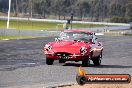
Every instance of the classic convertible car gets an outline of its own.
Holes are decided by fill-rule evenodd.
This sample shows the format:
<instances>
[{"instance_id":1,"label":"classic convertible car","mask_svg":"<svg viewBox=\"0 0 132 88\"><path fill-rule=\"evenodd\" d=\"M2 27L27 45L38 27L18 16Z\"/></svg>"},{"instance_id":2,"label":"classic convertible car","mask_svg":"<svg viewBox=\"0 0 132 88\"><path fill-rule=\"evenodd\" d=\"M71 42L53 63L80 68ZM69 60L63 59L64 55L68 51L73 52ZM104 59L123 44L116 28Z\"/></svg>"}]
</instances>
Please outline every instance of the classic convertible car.
<instances>
[{"instance_id":1,"label":"classic convertible car","mask_svg":"<svg viewBox=\"0 0 132 88\"><path fill-rule=\"evenodd\" d=\"M65 63L67 61L76 61L74 62L82 61L82 66L89 66L90 64L90 60L92 60L95 66L96 65L100 65L101 63L102 54L103 48L102 43L97 41L97 39L95 35L95 33L84 30L66 30L62 32L61 31L59 38L55 38L55 41L51 42L50 42L44 46L44 53L46 57L46 64L51 65L53 64L54 60L59 60L59 63Z\"/></svg>"}]
</instances>

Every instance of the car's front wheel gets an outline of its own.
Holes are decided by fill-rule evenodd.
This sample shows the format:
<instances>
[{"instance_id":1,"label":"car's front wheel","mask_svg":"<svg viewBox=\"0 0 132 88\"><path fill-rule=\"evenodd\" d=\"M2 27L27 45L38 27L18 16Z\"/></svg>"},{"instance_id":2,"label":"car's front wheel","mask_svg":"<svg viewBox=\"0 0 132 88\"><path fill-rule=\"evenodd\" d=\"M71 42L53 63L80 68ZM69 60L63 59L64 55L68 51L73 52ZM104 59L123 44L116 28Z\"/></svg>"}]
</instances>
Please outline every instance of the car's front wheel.
<instances>
[{"instance_id":1,"label":"car's front wheel","mask_svg":"<svg viewBox=\"0 0 132 88\"><path fill-rule=\"evenodd\" d=\"M54 60L50 58L46 58L46 64L48 65L52 65L54 61Z\"/></svg>"},{"instance_id":2,"label":"car's front wheel","mask_svg":"<svg viewBox=\"0 0 132 88\"><path fill-rule=\"evenodd\" d=\"M83 67L88 66L90 65L90 59L85 59L83 60L82 61L82 66L85 66Z\"/></svg>"}]
</instances>

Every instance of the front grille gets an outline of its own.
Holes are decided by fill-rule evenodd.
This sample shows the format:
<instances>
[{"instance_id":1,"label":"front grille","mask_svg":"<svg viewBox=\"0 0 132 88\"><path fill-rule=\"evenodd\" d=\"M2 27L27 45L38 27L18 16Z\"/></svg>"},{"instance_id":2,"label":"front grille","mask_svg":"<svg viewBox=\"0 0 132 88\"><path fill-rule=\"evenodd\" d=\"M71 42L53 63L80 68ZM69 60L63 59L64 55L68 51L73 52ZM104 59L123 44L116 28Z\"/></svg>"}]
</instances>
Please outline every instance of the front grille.
<instances>
[{"instance_id":1,"label":"front grille","mask_svg":"<svg viewBox=\"0 0 132 88\"><path fill-rule=\"evenodd\" d=\"M70 53L62 52L58 52L54 54L57 56L62 57L69 57L73 54Z\"/></svg>"}]
</instances>

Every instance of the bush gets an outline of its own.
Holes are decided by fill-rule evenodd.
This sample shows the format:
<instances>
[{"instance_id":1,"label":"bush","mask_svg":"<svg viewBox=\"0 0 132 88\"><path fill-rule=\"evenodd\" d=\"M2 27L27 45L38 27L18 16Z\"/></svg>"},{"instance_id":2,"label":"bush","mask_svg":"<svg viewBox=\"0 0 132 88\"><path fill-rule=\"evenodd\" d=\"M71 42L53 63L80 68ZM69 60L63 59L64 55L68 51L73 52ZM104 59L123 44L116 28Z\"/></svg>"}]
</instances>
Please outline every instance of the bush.
<instances>
[{"instance_id":1,"label":"bush","mask_svg":"<svg viewBox=\"0 0 132 88\"><path fill-rule=\"evenodd\" d=\"M110 22L119 23L127 23L128 21L128 19L124 17L121 17L115 16L111 18L110 21Z\"/></svg>"},{"instance_id":2,"label":"bush","mask_svg":"<svg viewBox=\"0 0 132 88\"><path fill-rule=\"evenodd\" d=\"M132 22L132 17L129 17L128 20L129 23Z\"/></svg>"}]
</instances>

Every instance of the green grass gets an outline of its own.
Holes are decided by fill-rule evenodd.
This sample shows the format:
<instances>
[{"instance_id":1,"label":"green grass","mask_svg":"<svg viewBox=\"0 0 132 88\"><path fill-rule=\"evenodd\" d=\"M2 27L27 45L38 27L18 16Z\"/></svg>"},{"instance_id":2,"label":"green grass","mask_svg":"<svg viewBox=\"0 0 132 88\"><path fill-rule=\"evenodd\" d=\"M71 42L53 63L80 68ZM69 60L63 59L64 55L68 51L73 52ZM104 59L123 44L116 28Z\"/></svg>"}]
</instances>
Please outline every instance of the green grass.
<instances>
[{"instance_id":1,"label":"green grass","mask_svg":"<svg viewBox=\"0 0 132 88\"><path fill-rule=\"evenodd\" d=\"M62 30L63 28L63 23L51 22L47 22L33 21L24 21L16 20L12 20L11 19L9 28L13 28L21 30ZM104 25L100 25L88 24L80 24L76 23L78 24L74 24L73 23L72 28L86 28L97 27L101 27ZM6 25L7 21L5 20L0 20L0 28L6 28Z\"/></svg>"},{"instance_id":2,"label":"green grass","mask_svg":"<svg viewBox=\"0 0 132 88\"><path fill-rule=\"evenodd\" d=\"M0 40L13 39L22 39L31 38L44 37L46 36L33 36L35 37L31 36L0 36Z\"/></svg>"},{"instance_id":3,"label":"green grass","mask_svg":"<svg viewBox=\"0 0 132 88\"><path fill-rule=\"evenodd\" d=\"M132 34L131 30L112 30L108 32L104 32L104 35L115 36L132 36Z\"/></svg>"},{"instance_id":4,"label":"green grass","mask_svg":"<svg viewBox=\"0 0 132 88\"><path fill-rule=\"evenodd\" d=\"M115 33L110 33L112 32L108 33L110 32L105 32L104 35L111 36L123 36L123 34Z\"/></svg>"},{"instance_id":5,"label":"green grass","mask_svg":"<svg viewBox=\"0 0 132 88\"><path fill-rule=\"evenodd\" d=\"M99 27L103 27L105 25L101 25L89 24L83 24L75 23L77 24L73 24L73 28L88 28Z\"/></svg>"},{"instance_id":6,"label":"green grass","mask_svg":"<svg viewBox=\"0 0 132 88\"><path fill-rule=\"evenodd\" d=\"M45 30L52 29L56 29L56 27L57 23L51 22L40 22L36 21L38 22L34 21L18 21L12 20L11 19L9 28L13 28L18 29L25 30L29 29L27 30ZM6 28L6 22L8 21L4 20L0 20L0 28Z\"/></svg>"}]
</instances>

